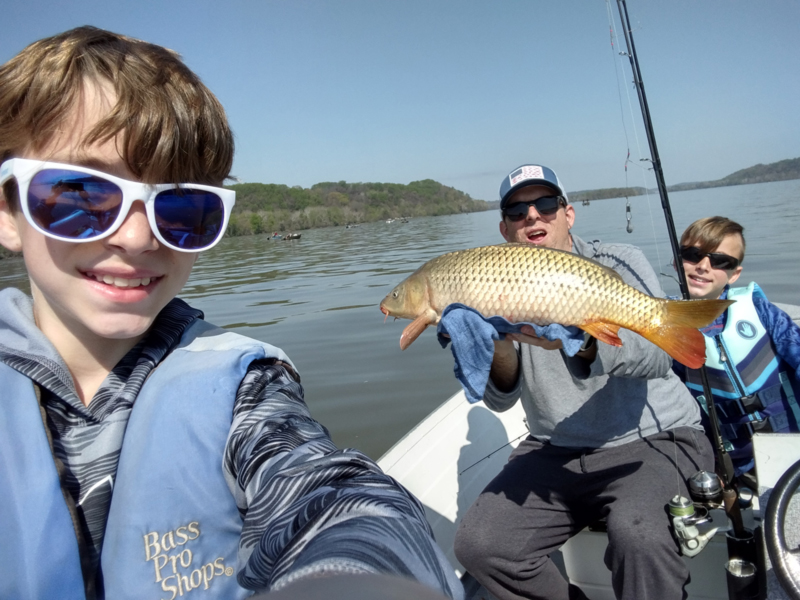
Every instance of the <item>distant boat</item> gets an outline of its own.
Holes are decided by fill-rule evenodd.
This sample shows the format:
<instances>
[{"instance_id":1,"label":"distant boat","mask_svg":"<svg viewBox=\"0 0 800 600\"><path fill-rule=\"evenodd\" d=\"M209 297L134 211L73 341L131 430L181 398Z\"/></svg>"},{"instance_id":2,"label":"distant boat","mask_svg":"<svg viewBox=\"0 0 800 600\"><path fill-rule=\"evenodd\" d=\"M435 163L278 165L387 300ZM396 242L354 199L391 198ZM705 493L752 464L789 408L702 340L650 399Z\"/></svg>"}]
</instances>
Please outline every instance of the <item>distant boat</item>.
<instances>
[{"instance_id":1,"label":"distant boat","mask_svg":"<svg viewBox=\"0 0 800 600\"><path fill-rule=\"evenodd\" d=\"M582 205L587 206L585 205L590 205L590 201L588 199L584 199L586 200L583 200Z\"/></svg>"},{"instance_id":2,"label":"distant boat","mask_svg":"<svg viewBox=\"0 0 800 600\"><path fill-rule=\"evenodd\" d=\"M282 239L285 240L294 240L299 239L301 238L301 234L297 233L290 233L285 235L284 235Z\"/></svg>"}]
</instances>

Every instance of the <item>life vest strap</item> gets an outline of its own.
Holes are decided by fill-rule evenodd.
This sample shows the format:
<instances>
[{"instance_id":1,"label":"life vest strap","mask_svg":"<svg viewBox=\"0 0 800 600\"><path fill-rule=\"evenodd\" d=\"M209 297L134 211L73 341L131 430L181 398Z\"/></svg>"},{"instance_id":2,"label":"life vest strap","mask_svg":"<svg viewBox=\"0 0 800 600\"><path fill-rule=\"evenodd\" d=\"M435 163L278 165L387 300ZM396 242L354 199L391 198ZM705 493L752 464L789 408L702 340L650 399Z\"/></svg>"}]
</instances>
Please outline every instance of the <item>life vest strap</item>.
<instances>
[{"instance_id":1,"label":"life vest strap","mask_svg":"<svg viewBox=\"0 0 800 600\"><path fill-rule=\"evenodd\" d=\"M754 433L767 433L778 432L786 430L789 425L788 416L785 412L762 419L754 419L745 423L735 424L721 424L721 429L724 437L730 440L740 438L751 439Z\"/></svg>"},{"instance_id":2,"label":"life vest strap","mask_svg":"<svg viewBox=\"0 0 800 600\"><path fill-rule=\"evenodd\" d=\"M781 384L797 424L800 425L800 408L798 405L788 374L784 372L780 372L779 377Z\"/></svg>"}]
</instances>

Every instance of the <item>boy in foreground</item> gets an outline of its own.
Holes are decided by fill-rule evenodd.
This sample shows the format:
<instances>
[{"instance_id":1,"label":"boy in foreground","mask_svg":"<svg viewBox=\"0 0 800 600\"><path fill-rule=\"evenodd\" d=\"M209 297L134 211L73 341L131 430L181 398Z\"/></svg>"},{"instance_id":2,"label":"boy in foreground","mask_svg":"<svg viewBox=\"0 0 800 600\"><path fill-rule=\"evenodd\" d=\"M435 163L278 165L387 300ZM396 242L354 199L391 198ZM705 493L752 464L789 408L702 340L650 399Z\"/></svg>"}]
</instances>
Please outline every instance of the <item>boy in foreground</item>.
<instances>
[{"instance_id":1,"label":"boy in foreground","mask_svg":"<svg viewBox=\"0 0 800 600\"><path fill-rule=\"evenodd\" d=\"M336 449L325 428L310 417L296 370L281 349L209 325L199 312L175 297L186 283L198 253L214 246L225 232L235 194L221 187L231 168L234 142L221 105L199 79L168 49L86 26L32 44L0 69L0 244L23 255L29 276L32 299L13 288L0 291L0 487L4 505L0 515L0 598L176 598L196 589L198 598L242 598L254 592L281 589L299 580L346 573L403 575L451 597L461 598L460 583L431 536L421 505L361 452Z\"/></svg>"},{"instance_id":2,"label":"boy in foreground","mask_svg":"<svg viewBox=\"0 0 800 600\"><path fill-rule=\"evenodd\" d=\"M729 287L740 278L745 251L742 225L724 217L715 216L698 220L691 224L681 236L681 255L690 294L693 299L726 299L737 300L718 319L702 330L706 337L706 366L723 439L733 462L736 476L751 488L758 489L755 478L752 433L798 432L800 419L797 396L800 391L800 329L785 312L769 302L757 284L752 282L746 287ZM711 429L699 371L687 368L676 362L673 367L699 401L704 410L706 431Z\"/></svg>"}]
</instances>

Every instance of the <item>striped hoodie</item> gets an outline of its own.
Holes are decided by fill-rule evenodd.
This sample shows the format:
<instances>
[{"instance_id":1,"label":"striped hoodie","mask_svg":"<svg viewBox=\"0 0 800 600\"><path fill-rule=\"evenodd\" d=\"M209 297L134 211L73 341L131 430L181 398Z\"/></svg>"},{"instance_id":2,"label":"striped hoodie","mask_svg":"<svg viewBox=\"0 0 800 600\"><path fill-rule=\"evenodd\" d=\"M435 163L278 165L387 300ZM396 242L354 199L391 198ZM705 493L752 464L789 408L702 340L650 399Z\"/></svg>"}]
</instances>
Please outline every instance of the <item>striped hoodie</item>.
<instances>
[{"instance_id":1,"label":"striped hoodie","mask_svg":"<svg viewBox=\"0 0 800 600\"><path fill-rule=\"evenodd\" d=\"M234 405L231 429L222 462L224 473L244 523L239 543L239 585L255 591L276 590L298 579L321 575L306 565L325 564L325 572L353 572L354 563L363 572L408 576L415 572L418 579L452 598L461 599L464 592L450 564L436 545L420 503L365 455L353 449L337 449L325 428L312 418L304 401L300 378L290 365L276 360L254 360L240 385ZM126 424L138 394L148 376L179 341L186 328L204 315L176 298L158 315L150 331L111 371L87 407L78 398L70 372L53 346L34 324L31 300L17 289L0 290L0 361L38 383L55 454L65 467L64 483L74 499L99 598L103 596L100 556ZM319 524L293 533L291 519L268 508L277 505L293 507L293 512ZM299 465L310 464L307 476L297 475Z\"/></svg>"}]
</instances>

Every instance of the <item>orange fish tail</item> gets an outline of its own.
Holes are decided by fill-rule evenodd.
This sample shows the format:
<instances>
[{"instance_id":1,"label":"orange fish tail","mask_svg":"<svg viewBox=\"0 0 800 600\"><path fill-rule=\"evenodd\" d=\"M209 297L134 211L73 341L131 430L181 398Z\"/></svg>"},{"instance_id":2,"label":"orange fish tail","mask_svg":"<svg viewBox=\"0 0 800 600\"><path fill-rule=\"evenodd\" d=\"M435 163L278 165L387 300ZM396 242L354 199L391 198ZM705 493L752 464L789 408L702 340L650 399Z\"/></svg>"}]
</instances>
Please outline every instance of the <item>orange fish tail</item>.
<instances>
[{"instance_id":1,"label":"orange fish tail","mask_svg":"<svg viewBox=\"0 0 800 600\"><path fill-rule=\"evenodd\" d=\"M665 306L665 322L661 327L640 333L647 339L658 346L666 352L674 359L690 368L696 369L701 367L705 362L705 342L704 335L698 330L710 324L726 310L733 302L729 300L697 300L687 301L667 300Z\"/></svg>"},{"instance_id":2,"label":"orange fish tail","mask_svg":"<svg viewBox=\"0 0 800 600\"><path fill-rule=\"evenodd\" d=\"M677 361L692 369L699 369L705 362L705 343L704 336L698 329L687 327L671 325L667 325L660 328L641 333L644 337L659 347Z\"/></svg>"}]
</instances>

